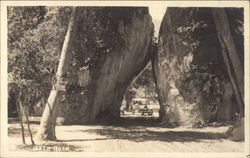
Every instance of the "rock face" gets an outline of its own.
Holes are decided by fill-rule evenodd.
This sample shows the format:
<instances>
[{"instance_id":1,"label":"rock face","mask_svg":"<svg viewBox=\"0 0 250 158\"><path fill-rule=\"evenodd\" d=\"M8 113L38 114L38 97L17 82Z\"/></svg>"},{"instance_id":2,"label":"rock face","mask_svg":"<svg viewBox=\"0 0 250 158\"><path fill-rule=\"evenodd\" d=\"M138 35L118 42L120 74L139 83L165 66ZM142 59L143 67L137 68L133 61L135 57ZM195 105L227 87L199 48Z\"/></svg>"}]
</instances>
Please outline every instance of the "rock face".
<instances>
[{"instance_id":1,"label":"rock face","mask_svg":"<svg viewBox=\"0 0 250 158\"><path fill-rule=\"evenodd\" d=\"M224 90L223 98L221 103L222 104L218 105L218 108L216 117L216 121L229 121L233 119L235 114L236 113L234 112L239 110L237 106L234 106L235 103L236 102L231 99L235 96L233 96L233 91L232 86L230 82L226 82L228 83L223 84Z\"/></svg>"},{"instance_id":2,"label":"rock face","mask_svg":"<svg viewBox=\"0 0 250 158\"><path fill-rule=\"evenodd\" d=\"M154 61L154 70L156 78L157 91L159 96L159 100L161 108L161 116L163 121L172 124L196 126L210 121L214 121L218 115L222 115L222 109L226 108L224 104L228 104L227 106L237 106L236 103L232 103L233 92L230 88L230 82L221 51L211 10L208 8L168 8L162 22L159 36L158 51ZM231 107L230 107L228 112L230 116L237 111ZM228 117L219 119L233 119ZM217 110L220 106L220 111Z\"/></svg>"},{"instance_id":3,"label":"rock face","mask_svg":"<svg viewBox=\"0 0 250 158\"><path fill-rule=\"evenodd\" d=\"M124 14L121 19L115 19L117 24L116 28L119 39L122 42L111 49L106 51L108 53L99 57L94 66L89 65L84 67L77 67L72 69L70 76L72 84L71 88L77 87L78 90L71 90L70 93L65 92L64 99L61 103L59 116L64 118L64 124L79 124L93 121L99 118L101 119L120 115L120 106L122 102L125 90L135 76L137 76L143 69L151 58L151 50L153 31L154 28L151 17L148 12L148 8L131 8L131 13L127 18L125 13L118 13L120 14ZM124 19L123 18L131 20L128 24Z\"/></svg>"},{"instance_id":4,"label":"rock face","mask_svg":"<svg viewBox=\"0 0 250 158\"><path fill-rule=\"evenodd\" d=\"M229 138L232 140L237 141L244 141L245 139L244 131L245 127L244 126L244 118L241 118L237 120L234 125L230 136Z\"/></svg>"}]
</instances>

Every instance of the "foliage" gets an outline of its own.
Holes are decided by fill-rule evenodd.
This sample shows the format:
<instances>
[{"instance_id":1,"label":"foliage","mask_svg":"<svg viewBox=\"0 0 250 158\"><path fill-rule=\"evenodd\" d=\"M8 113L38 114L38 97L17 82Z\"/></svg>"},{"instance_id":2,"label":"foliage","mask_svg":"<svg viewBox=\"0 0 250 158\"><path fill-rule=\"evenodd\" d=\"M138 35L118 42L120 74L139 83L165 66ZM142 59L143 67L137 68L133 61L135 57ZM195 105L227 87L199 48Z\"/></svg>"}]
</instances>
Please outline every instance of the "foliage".
<instances>
[{"instance_id":1,"label":"foliage","mask_svg":"<svg viewBox=\"0 0 250 158\"><path fill-rule=\"evenodd\" d=\"M40 7L9 7L8 10L8 62L9 83L16 83L18 94L16 94L23 104L29 106L31 111L34 104L42 97L47 97L52 85L52 78L55 73L58 62L58 59L60 55L60 50L63 42L63 38L66 32L67 23L65 22L68 17L69 8L47 7L49 8L38 6Z\"/></svg>"},{"instance_id":2,"label":"foliage","mask_svg":"<svg viewBox=\"0 0 250 158\"><path fill-rule=\"evenodd\" d=\"M96 14L101 8L92 7L88 7L86 8L82 8L80 14L78 30L79 34L77 34L75 42L73 49L74 58L72 59L74 60L73 64L77 66L84 67L88 66L93 69L101 57L110 51L107 47L107 42L104 41L102 37L103 35L104 29L100 24L99 20Z\"/></svg>"},{"instance_id":3,"label":"foliage","mask_svg":"<svg viewBox=\"0 0 250 158\"><path fill-rule=\"evenodd\" d=\"M143 71L144 72L141 72L135 80L128 88L125 95L127 95L132 94L129 97L132 99L139 95L137 92L138 92L139 88L141 88L144 92L144 93L149 100L156 101L157 99L157 95L155 91L155 83L152 70L152 66L150 62Z\"/></svg>"}]
</instances>

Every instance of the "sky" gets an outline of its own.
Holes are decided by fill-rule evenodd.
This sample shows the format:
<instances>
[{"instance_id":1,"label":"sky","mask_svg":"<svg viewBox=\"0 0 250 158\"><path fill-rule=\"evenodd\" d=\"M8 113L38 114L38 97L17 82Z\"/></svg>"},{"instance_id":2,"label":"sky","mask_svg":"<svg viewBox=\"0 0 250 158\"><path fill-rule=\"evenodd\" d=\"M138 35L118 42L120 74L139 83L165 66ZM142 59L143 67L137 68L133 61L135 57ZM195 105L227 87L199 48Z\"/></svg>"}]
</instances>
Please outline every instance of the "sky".
<instances>
[{"instance_id":1,"label":"sky","mask_svg":"<svg viewBox=\"0 0 250 158\"><path fill-rule=\"evenodd\" d=\"M153 19L159 20L163 20L162 19L164 15L166 10L166 6L156 5L151 5L153 6L149 6L149 10L150 14L151 15Z\"/></svg>"},{"instance_id":2,"label":"sky","mask_svg":"<svg viewBox=\"0 0 250 158\"><path fill-rule=\"evenodd\" d=\"M155 31L154 29L155 33L154 36L157 37L158 37L158 35L160 27L161 22L166 11L167 7L168 6L158 5L152 5L150 6L149 7L149 12L152 18L153 22L155 26Z\"/></svg>"}]
</instances>

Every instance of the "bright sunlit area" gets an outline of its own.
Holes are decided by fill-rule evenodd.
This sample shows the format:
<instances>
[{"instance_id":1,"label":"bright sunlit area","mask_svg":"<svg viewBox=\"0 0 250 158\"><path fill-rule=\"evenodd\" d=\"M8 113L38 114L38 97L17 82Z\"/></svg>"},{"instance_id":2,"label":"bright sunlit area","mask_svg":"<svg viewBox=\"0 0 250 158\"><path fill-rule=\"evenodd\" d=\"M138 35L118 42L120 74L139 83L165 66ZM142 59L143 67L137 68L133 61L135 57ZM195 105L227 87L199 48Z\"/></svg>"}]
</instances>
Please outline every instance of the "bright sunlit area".
<instances>
[{"instance_id":1,"label":"bright sunlit area","mask_svg":"<svg viewBox=\"0 0 250 158\"><path fill-rule=\"evenodd\" d=\"M155 28L154 27L155 34L154 32L154 37L158 37L159 32L160 28L161 22L163 18L167 8L167 6L163 5L152 5L150 6L149 7L149 11L153 21Z\"/></svg>"}]
</instances>

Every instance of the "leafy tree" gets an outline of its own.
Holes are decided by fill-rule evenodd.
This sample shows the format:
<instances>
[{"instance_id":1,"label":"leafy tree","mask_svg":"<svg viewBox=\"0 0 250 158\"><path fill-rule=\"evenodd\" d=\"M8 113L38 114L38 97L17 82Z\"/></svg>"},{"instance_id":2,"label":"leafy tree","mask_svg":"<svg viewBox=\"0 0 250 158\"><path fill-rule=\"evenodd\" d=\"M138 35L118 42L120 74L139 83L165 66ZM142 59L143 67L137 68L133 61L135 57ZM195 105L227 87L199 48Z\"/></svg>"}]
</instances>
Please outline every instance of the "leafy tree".
<instances>
[{"instance_id":1,"label":"leafy tree","mask_svg":"<svg viewBox=\"0 0 250 158\"><path fill-rule=\"evenodd\" d=\"M28 127L32 143L34 146L32 135L29 126L28 115L33 112L34 105L42 98L46 98L51 87L55 67L57 64L59 54L60 46L62 42L62 37L65 32L64 26L66 26L64 18L68 16L61 16L61 12L66 12L68 8L48 8L41 6L37 7L8 7L8 61L9 87L10 91L14 92L14 98L20 118L22 128L23 130L22 121L22 113L21 109L24 109L24 113L27 120ZM23 143L25 143L24 136L23 138ZM59 18L62 20L57 20Z\"/></svg>"},{"instance_id":2,"label":"leafy tree","mask_svg":"<svg viewBox=\"0 0 250 158\"><path fill-rule=\"evenodd\" d=\"M60 12L67 12L66 8L62 11L58 8L32 7L9 7L8 10L8 64L9 82L15 82L19 90L18 98L22 101L21 102L29 107L30 112L32 112L33 106L42 97L46 97L51 87L52 82L52 78L54 74L56 65L58 64L59 51L62 44L62 38L65 33L65 22L62 18ZM62 19L61 21L56 19Z\"/></svg>"},{"instance_id":3,"label":"leafy tree","mask_svg":"<svg viewBox=\"0 0 250 158\"><path fill-rule=\"evenodd\" d=\"M138 95L137 93L140 87L143 90L144 94L143 98L144 97L145 97L150 100L155 102L156 100L157 102L158 96L157 98L155 83L152 70L152 66L151 63L148 63L148 65L146 67L137 77L127 89L124 96L126 101L126 108L127 110L130 106L132 99L136 97Z\"/></svg>"},{"instance_id":4,"label":"leafy tree","mask_svg":"<svg viewBox=\"0 0 250 158\"><path fill-rule=\"evenodd\" d=\"M9 63L8 67L9 75L9 95L11 95L11 92L14 100L13 102L16 107L19 116L22 132L22 138L24 145L25 143L24 130L22 122L22 114L24 114L26 118L29 132L31 139L32 144L34 145L34 143L29 124L28 109L32 111L32 108L27 108L36 102L36 93L39 92L38 87L34 80L39 80L38 75L38 68L33 64L34 60L34 56L37 50L31 46L27 37L39 25L44 19L45 11L45 7L31 7L23 8L9 7L8 10L8 53ZM20 110L23 109L23 111Z\"/></svg>"}]
</instances>

